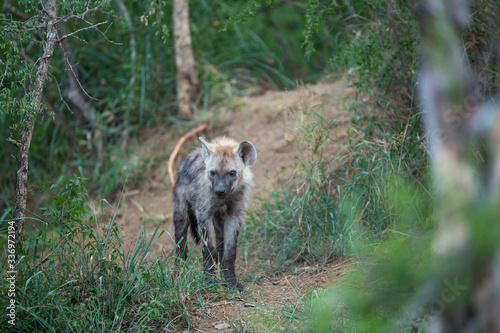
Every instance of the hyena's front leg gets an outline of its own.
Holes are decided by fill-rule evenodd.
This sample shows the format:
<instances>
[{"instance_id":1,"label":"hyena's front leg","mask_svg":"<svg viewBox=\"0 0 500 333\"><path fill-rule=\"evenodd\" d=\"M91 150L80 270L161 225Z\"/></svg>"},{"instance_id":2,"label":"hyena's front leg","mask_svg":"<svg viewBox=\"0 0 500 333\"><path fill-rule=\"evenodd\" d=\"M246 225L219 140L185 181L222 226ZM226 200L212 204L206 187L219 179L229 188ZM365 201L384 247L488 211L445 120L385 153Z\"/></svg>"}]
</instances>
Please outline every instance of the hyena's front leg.
<instances>
[{"instance_id":1,"label":"hyena's front leg","mask_svg":"<svg viewBox=\"0 0 500 333\"><path fill-rule=\"evenodd\" d=\"M213 224L211 218L205 218L203 219L199 219L199 225L201 233L202 241L202 249L204 268L205 273L210 274L215 270L215 266L217 262L216 255L214 248L214 239Z\"/></svg>"},{"instance_id":2,"label":"hyena's front leg","mask_svg":"<svg viewBox=\"0 0 500 333\"><path fill-rule=\"evenodd\" d=\"M241 218L237 216L226 218L224 226L224 251L222 263L222 267L224 271L225 280L231 285L239 290L243 290L243 286L237 281L235 274L235 261L236 257L237 241L241 224Z\"/></svg>"},{"instance_id":3,"label":"hyena's front leg","mask_svg":"<svg viewBox=\"0 0 500 333\"><path fill-rule=\"evenodd\" d=\"M220 213L216 213L214 219L215 243L215 248L216 258L215 258L217 262L218 263L222 262L223 258L224 248L224 217L225 216Z\"/></svg>"}]
</instances>

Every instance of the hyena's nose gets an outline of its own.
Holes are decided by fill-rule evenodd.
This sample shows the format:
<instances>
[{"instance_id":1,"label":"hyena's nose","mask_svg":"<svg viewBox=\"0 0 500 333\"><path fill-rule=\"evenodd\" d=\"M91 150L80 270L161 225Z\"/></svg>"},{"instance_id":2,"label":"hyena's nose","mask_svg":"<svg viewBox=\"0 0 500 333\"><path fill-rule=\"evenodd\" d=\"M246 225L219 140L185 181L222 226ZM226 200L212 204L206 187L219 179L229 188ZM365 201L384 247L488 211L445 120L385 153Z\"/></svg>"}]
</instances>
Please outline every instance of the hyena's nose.
<instances>
[{"instance_id":1,"label":"hyena's nose","mask_svg":"<svg viewBox=\"0 0 500 333\"><path fill-rule=\"evenodd\" d=\"M218 196L224 196L226 193L225 189L221 186L220 187L216 187L214 190L215 194Z\"/></svg>"}]
</instances>

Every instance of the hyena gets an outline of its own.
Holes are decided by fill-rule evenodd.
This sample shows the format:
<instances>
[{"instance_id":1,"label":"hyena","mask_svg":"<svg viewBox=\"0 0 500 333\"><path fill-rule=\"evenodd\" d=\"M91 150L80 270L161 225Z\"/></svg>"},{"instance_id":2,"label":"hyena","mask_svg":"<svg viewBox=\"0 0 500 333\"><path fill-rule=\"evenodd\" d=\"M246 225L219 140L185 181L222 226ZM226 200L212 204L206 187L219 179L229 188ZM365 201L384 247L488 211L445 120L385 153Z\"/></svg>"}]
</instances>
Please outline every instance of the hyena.
<instances>
[{"instance_id":1,"label":"hyena","mask_svg":"<svg viewBox=\"0 0 500 333\"><path fill-rule=\"evenodd\" d=\"M174 214L175 236L178 246L177 253L180 258L187 259L186 239L188 226L191 225L191 231L196 242L202 241L202 249L205 274L212 274L216 264L220 263L224 272L226 282L242 291L242 286L237 280L235 274L235 265L237 241L242 221L243 212L246 207L253 184L253 174L249 167L255 163L257 156L256 150L252 143L248 141L237 142L227 137L219 137L209 143L200 137L202 147L196 148L190 152L181 165L174 188Z\"/></svg>"}]
</instances>

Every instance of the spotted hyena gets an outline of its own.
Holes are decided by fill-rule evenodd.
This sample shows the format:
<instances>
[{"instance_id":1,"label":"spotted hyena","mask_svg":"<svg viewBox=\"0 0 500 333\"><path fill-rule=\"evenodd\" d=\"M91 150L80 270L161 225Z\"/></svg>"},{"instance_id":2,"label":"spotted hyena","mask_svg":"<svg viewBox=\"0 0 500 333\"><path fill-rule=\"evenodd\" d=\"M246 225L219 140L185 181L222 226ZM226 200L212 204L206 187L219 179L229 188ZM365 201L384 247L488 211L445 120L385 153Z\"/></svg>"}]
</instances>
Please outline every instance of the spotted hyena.
<instances>
[{"instance_id":1,"label":"spotted hyena","mask_svg":"<svg viewBox=\"0 0 500 333\"><path fill-rule=\"evenodd\" d=\"M186 259L187 255L186 239L188 226L191 225L191 231L197 244L202 240L202 249L204 265L204 271L209 274L213 272L216 264L221 263L226 282L242 291L242 286L237 280L235 274L235 265L237 241L242 221L243 212L247 205L253 184L253 175L249 167L256 162L257 152L252 143L248 141L237 142L227 137L220 137L208 142L200 137L201 146L192 150L181 164L174 190L174 215L175 235L178 246L177 253L180 258Z\"/></svg>"}]
</instances>

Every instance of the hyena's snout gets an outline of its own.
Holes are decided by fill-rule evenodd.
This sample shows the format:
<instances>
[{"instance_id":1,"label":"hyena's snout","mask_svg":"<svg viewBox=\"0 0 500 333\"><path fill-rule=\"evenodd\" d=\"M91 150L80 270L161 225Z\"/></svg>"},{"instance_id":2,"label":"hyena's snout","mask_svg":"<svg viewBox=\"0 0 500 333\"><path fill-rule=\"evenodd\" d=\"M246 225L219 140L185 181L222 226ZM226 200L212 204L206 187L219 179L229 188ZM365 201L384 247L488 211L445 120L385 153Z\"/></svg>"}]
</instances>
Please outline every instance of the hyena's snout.
<instances>
[{"instance_id":1,"label":"hyena's snout","mask_svg":"<svg viewBox=\"0 0 500 333\"><path fill-rule=\"evenodd\" d=\"M213 190L215 195L219 197L225 197L228 193L228 192L225 187L221 185L217 185Z\"/></svg>"},{"instance_id":2,"label":"hyena's snout","mask_svg":"<svg viewBox=\"0 0 500 333\"><path fill-rule=\"evenodd\" d=\"M227 182L221 179L214 179L212 182L212 188L213 192L216 196L220 198L224 198L230 194L231 194L232 190L231 182Z\"/></svg>"}]
</instances>

